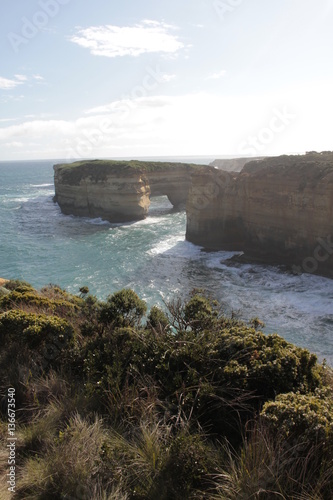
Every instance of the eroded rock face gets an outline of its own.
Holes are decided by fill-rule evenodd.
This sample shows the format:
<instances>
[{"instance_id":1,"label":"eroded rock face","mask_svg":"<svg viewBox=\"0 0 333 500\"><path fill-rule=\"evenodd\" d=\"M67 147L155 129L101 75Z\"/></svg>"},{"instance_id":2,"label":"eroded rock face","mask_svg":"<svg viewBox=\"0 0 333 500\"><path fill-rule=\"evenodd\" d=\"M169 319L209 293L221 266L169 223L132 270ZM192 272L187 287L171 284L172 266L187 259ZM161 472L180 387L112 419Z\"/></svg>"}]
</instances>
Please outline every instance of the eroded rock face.
<instances>
[{"instance_id":1,"label":"eroded rock face","mask_svg":"<svg viewBox=\"0 0 333 500\"><path fill-rule=\"evenodd\" d=\"M147 174L151 191L151 197L155 196L166 195L173 206L179 209L185 209L188 195L191 183L191 176L195 167L188 165L179 164L177 168L158 171L147 172Z\"/></svg>"},{"instance_id":2,"label":"eroded rock face","mask_svg":"<svg viewBox=\"0 0 333 500\"><path fill-rule=\"evenodd\" d=\"M309 153L305 155L275 157L247 163L239 174L222 172L212 168L194 174L187 206L187 227L186 238L191 242L214 249L242 250L248 256L263 262L284 263L301 272L315 272L333 277L333 187L333 153Z\"/></svg>"},{"instance_id":3,"label":"eroded rock face","mask_svg":"<svg viewBox=\"0 0 333 500\"><path fill-rule=\"evenodd\" d=\"M185 208L187 198L191 181L191 174L198 167L194 165L158 162L120 161L96 160L79 162L54 166L55 200L59 205L63 213L94 218L99 217L114 222L133 221L143 219L148 214L151 196L167 195L171 203L178 208Z\"/></svg>"},{"instance_id":4,"label":"eroded rock face","mask_svg":"<svg viewBox=\"0 0 333 500\"><path fill-rule=\"evenodd\" d=\"M109 169L100 163L88 162L81 165L54 165L55 199L64 214L90 217L95 218L100 217L111 222L119 222L143 219L147 214L150 202L150 190L147 178L142 172L124 168L122 172Z\"/></svg>"}]
</instances>

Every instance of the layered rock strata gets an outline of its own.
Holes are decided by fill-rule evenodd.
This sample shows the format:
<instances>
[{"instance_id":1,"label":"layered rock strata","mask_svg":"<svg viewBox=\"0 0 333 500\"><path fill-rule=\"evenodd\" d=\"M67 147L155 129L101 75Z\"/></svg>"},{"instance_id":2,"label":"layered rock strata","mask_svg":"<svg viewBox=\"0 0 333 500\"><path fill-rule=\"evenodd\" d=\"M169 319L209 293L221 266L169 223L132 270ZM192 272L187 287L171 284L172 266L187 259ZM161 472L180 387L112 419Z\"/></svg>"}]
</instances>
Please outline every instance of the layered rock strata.
<instances>
[{"instance_id":1,"label":"layered rock strata","mask_svg":"<svg viewBox=\"0 0 333 500\"><path fill-rule=\"evenodd\" d=\"M289 264L296 272L313 272L333 276L333 153L326 152L301 155L274 157L247 163L240 173L228 173L211 168L199 171L193 175L187 206L187 223L186 238L191 242L213 249L225 249L245 252L246 256L265 262Z\"/></svg>"},{"instance_id":2,"label":"layered rock strata","mask_svg":"<svg viewBox=\"0 0 333 500\"><path fill-rule=\"evenodd\" d=\"M172 205L178 208L185 208L187 198L191 181L191 174L198 167L194 165L157 162L120 161L96 160L94 161L85 161L68 164L54 165L55 195L54 199L59 205L64 214L92 217L99 217L114 222L133 221L143 219L148 213L151 196L167 195Z\"/></svg>"},{"instance_id":3,"label":"layered rock strata","mask_svg":"<svg viewBox=\"0 0 333 500\"><path fill-rule=\"evenodd\" d=\"M146 174L150 187L151 192L150 197L166 195L173 206L178 209L185 209L188 195L191 183L191 177L194 167L192 166L179 164L177 168L170 169L167 168L163 170L148 172Z\"/></svg>"}]
</instances>

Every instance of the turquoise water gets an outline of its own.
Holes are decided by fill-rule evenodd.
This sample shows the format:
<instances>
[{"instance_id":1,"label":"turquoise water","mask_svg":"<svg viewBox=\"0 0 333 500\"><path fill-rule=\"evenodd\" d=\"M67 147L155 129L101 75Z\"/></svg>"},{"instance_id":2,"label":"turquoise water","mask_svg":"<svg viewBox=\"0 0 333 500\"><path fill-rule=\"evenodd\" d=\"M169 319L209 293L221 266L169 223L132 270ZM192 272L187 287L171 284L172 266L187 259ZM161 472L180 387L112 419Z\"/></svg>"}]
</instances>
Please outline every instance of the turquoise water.
<instances>
[{"instance_id":1,"label":"turquoise water","mask_svg":"<svg viewBox=\"0 0 333 500\"><path fill-rule=\"evenodd\" d=\"M277 332L296 344L310 349L333 365L333 280L310 275L294 276L276 267L253 265L238 265L229 266L225 263L231 252L206 253L201 248L185 241L185 213L174 212L167 199L163 197L153 199L149 215L146 220L130 224L116 225L97 219L93 220L63 215L52 199L54 194L52 165L60 160L52 161L0 162L0 276L7 278L20 278L28 281L37 288L49 283L55 283L76 294L81 286L88 285L91 292L103 300L109 294L124 287L132 287L150 306L156 303L160 304L177 294L184 297L194 287L206 288L218 298L227 312L235 311L245 321L257 316L264 320L266 333ZM195 159L190 159L204 164L209 159Z\"/></svg>"}]
</instances>

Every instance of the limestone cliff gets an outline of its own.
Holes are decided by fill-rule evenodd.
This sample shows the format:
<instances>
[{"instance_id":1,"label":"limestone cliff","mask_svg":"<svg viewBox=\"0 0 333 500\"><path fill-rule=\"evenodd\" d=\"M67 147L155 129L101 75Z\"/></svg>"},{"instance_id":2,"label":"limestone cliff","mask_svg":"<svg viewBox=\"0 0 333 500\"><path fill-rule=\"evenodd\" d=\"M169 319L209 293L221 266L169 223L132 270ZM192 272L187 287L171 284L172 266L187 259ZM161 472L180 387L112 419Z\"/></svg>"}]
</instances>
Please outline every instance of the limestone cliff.
<instances>
[{"instance_id":1,"label":"limestone cliff","mask_svg":"<svg viewBox=\"0 0 333 500\"><path fill-rule=\"evenodd\" d=\"M176 168L166 168L164 169L151 171L146 173L151 191L151 197L163 195L166 195L173 206L180 209L185 209L189 190L191 183L191 176L195 167L193 165L179 164Z\"/></svg>"},{"instance_id":2,"label":"limestone cliff","mask_svg":"<svg viewBox=\"0 0 333 500\"><path fill-rule=\"evenodd\" d=\"M69 164L54 165L55 200L59 205L63 213L81 216L98 217L114 222L139 220L147 216L151 196L167 195L171 203L176 207L185 207L191 180L191 174L198 167L190 164L155 162L96 160L92 161L82 161Z\"/></svg>"},{"instance_id":3,"label":"limestone cliff","mask_svg":"<svg viewBox=\"0 0 333 500\"><path fill-rule=\"evenodd\" d=\"M305 155L274 157L247 163L240 173L228 173L211 168L194 174L187 206L187 226L186 237L191 242L214 249L223 249L244 251L245 255L265 262L286 263L301 272L316 272L333 277L333 246L331 239L333 232L333 153L309 153Z\"/></svg>"}]
</instances>

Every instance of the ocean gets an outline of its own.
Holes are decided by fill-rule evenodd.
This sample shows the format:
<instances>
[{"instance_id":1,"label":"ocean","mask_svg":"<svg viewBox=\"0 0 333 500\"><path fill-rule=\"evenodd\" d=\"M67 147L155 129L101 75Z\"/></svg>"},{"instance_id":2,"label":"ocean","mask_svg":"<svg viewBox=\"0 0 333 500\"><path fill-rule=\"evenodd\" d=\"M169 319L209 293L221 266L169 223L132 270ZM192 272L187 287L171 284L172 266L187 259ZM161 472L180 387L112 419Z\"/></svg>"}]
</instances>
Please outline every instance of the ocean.
<instances>
[{"instance_id":1,"label":"ocean","mask_svg":"<svg viewBox=\"0 0 333 500\"><path fill-rule=\"evenodd\" d=\"M38 288L50 283L57 284L73 293L78 293L81 286L87 285L91 293L102 299L121 288L130 287L151 306L155 304L164 306L164 302L176 296L186 297L192 288L204 288L220 301L224 310L228 315L232 312L246 321L258 316L265 324L264 332L269 333L276 332L295 344L309 349L333 366L333 280L308 274L294 275L279 267L249 264L227 264L232 252L206 252L201 248L185 241L186 216L184 212L174 212L166 196L152 199L149 215L145 220L127 224L111 224L102 220L65 216L54 202L53 165L63 160L49 160L44 161L0 162L0 277L26 280ZM163 160L177 160L205 164L215 158L163 158Z\"/></svg>"}]
</instances>

